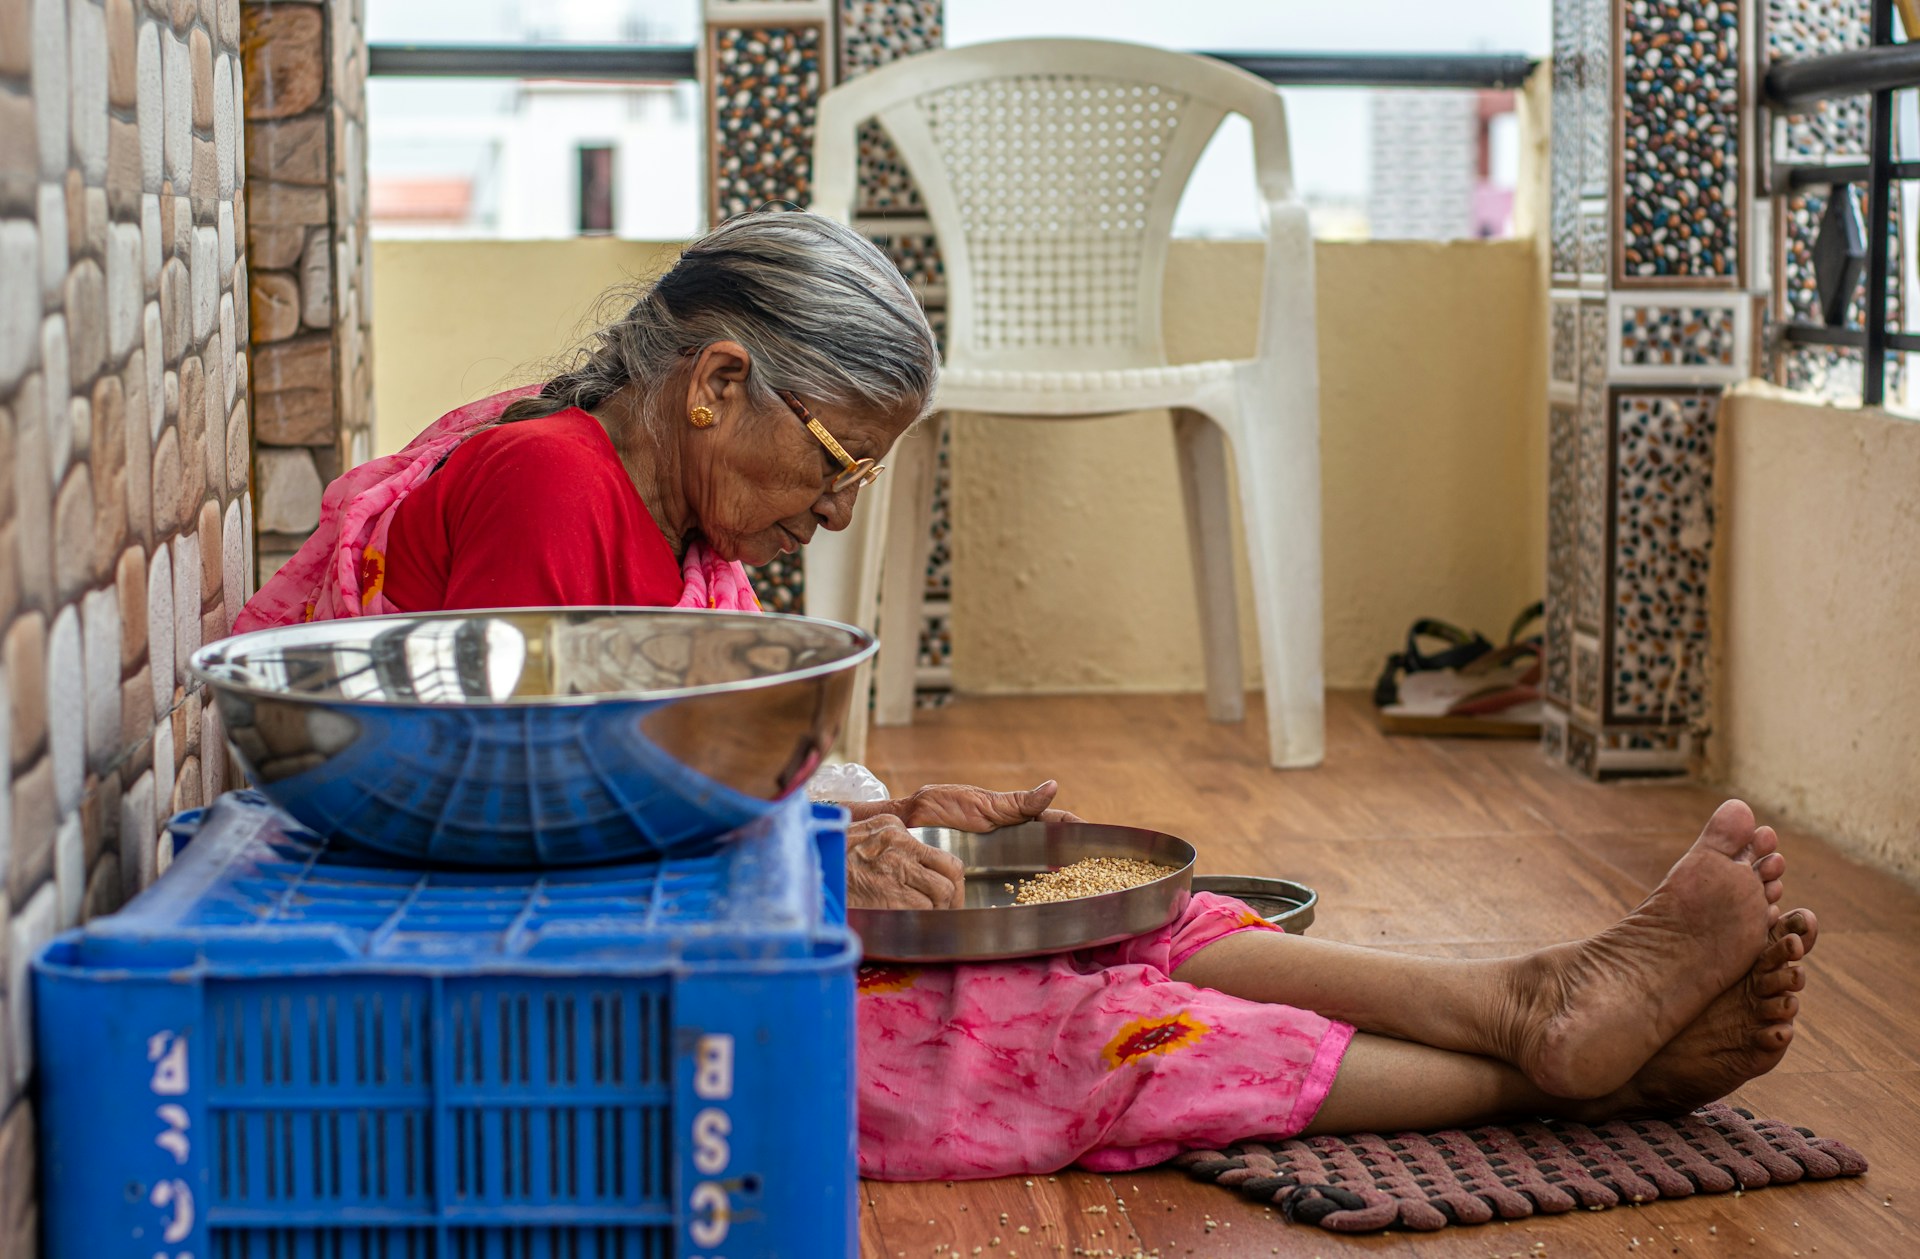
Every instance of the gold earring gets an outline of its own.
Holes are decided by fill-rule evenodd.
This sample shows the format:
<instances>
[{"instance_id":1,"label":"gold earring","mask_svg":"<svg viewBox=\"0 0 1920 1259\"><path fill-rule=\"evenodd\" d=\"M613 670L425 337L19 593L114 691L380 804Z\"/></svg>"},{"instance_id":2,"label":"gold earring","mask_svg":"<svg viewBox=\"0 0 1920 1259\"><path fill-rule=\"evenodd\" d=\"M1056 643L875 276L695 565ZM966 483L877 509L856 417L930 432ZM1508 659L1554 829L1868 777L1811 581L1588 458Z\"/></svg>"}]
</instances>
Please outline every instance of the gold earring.
<instances>
[{"instance_id":1,"label":"gold earring","mask_svg":"<svg viewBox=\"0 0 1920 1259\"><path fill-rule=\"evenodd\" d=\"M712 426L716 421L715 415L711 408L703 405L694 406L689 415L690 422L694 427L704 429Z\"/></svg>"}]
</instances>

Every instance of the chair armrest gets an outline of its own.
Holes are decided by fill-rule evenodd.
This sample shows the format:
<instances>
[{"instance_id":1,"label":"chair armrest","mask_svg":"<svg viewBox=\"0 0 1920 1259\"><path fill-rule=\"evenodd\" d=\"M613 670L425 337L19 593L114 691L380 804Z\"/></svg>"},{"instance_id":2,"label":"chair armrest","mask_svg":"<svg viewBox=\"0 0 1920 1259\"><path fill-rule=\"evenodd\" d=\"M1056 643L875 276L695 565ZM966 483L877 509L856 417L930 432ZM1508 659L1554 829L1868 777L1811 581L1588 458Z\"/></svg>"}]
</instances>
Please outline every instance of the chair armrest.
<instances>
[{"instance_id":1,"label":"chair armrest","mask_svg":"<svg viewBox=\"0 0 1920 1259\"><path fill-rule=\"evenodd\" d=\"M1304 370L1310 380L1317 371L1317 337L1314 244L1308 212L1299 201L1290 197L1266 202L1267 237L1257 350L1258 358L1279 368L1283 375L1297 376Z\"/></svg>"},{"instance_id":2,"label":"chair armrest","mask_svg":"<svg viewBox=\"0 0 1920 1259\"><path fill-rule=\"evenodd\" d=\"M836 222L851 224L857 179L857 150L859 125L865 119L855 115L858 105L836 88L824 94L817 107L812 161L810 210Z\"/></svg>"}]
</instances>

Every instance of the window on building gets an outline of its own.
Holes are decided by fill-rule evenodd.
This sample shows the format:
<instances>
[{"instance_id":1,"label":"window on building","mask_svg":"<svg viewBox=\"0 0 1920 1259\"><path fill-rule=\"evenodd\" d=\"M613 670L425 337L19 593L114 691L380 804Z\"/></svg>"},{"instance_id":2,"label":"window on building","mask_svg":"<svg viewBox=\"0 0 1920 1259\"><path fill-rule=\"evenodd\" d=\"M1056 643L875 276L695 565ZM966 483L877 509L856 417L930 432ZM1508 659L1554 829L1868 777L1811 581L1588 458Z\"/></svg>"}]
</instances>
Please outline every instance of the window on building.
<instances>
[{"instance_id":1,"label":"window on building","mask_svg":"<svg viewBox=\"0 0 1920 1259\"><path fill-rule=\"evenodd\" d=\"M578 148L578 177L577 181L578 231L582 235L611 233L614 229L614 148L606 145L589 145Z\"/></svg>"}]
</instances>

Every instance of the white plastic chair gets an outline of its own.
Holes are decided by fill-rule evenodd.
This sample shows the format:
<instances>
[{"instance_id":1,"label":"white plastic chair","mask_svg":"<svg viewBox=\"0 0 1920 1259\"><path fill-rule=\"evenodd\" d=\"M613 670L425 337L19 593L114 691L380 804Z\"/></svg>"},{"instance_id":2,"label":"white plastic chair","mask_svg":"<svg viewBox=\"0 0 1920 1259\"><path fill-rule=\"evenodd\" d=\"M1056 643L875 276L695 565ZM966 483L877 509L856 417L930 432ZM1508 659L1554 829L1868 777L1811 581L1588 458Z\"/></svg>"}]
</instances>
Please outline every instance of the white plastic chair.
<instances>
[{"instance_id":1,"label":"white plastic chair","mask_svg":"<svg viewBox=\"0 0 1920 1259\"><path fill-rule=\"evenodd\" d=\"M1243 719L1244 699L1234 580L1228 451L1236 471L1261 644L1271 764L1290 768L1320 763L1324 747L1320 474L1315 313L1309 216L1293 192L1283 100L1269 83L1215 60L1132 44L1046 38L974 45L907 58L827 92L819 105L813 167L815 211L848 223L854 210L857 127L871 117L883 124L918 184L945 260L950 332L937 409L1042 418L1093 417L1166 407L1173 412L1205 650L1207 711L1218 722ZM1194 165L1227 112L1249 119L1268 234L1256 358L1169 365L1162 336L1162 279L1175 211ZM911 722L934 458L931 425L901 441L846 532L818 535L806 554L806 603L809 613L879 629L877 720L884 725ZM864 754L866 685L858 686L843 752L856 761Z\"/></svg>"}]
</instances>

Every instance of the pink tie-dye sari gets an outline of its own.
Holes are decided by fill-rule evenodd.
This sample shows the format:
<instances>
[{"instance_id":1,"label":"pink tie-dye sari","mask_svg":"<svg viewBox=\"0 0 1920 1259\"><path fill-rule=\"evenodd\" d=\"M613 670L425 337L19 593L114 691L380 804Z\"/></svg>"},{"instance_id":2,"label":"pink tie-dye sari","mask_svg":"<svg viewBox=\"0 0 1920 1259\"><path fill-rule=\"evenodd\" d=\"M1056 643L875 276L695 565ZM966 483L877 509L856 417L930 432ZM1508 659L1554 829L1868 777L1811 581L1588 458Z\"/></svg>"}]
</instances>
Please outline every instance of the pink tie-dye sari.
<instances>
[{"instance_id":1,"label":"pink tie-dye sari","mask_svg":"<svg viewBox=\"0 0 1920 1259\"><path fill-rule=\"evenodd\" d=\"M1191 1148L1294 1135L1309 1123L1326 1097L1353 1029L1307 1011L1248 1001L1176 981L1172 972L1201 948L1238 931L1272 929L1241 902L1200 893L1168 928L1107 947L1065 955L991 963L920 967L873 964L860 969L857 1019L859 1159L862 1174L885 1179L950 1179L1052 1171L1073 1163L1106 1172L1142 1167ZM494 395L445 415L400 452L349 470L325 491L319 529L242 611L234 630L398 611L380 590L389 524L398 506L463 441L532 388ZM743 569L694 544L684 560L681 606L759 611Z\"/></svg>"},{"instance_id":2,"label":"pink tie-dye sari","mask_svg":"<svg viewBox=\"0 0 1920 1259\"><path fill-rule=\"evenodd\" d=\"M382 592L380 580L391 521L401 502L430 476L449 453L474 432L494 423L511 402L539 391L536 385L493 395L447 413L397 453L364 463L340 476L324 492L319 525L293 558L262 586L234 621L234 633L300 622L399 612ZM742 565L721 560L698 540L689 546L682 563L685 588L678 607L756 611L760 609Z\"/></svg>"}]
</instances>

